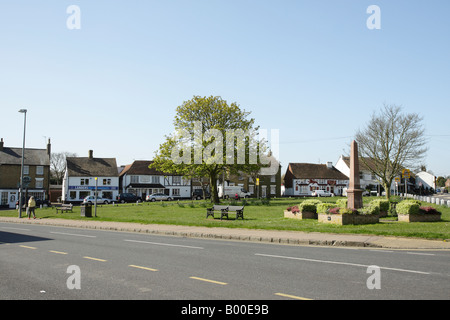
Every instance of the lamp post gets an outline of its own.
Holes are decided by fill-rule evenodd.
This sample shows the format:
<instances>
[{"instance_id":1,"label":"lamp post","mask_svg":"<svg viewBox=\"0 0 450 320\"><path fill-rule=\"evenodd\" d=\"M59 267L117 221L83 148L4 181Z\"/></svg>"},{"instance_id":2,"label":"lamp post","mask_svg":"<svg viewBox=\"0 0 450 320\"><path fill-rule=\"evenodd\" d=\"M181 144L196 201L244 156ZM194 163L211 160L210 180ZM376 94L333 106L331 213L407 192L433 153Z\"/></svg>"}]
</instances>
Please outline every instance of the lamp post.
<instances>
[{"instance_id":1,"label":"lamp post","mask_svg":"<svg viewBox=\"0 0 450 320\"><path fill-rule=\"evenodd\" d=\"M21 173L19 189L19 216L17 217L21 218L22 213L22 209L23 201L22 203L23 189L23 183L24 165L24 161L25 141L26 120L27 109L21 109L17 112L23 113L24 115L24 124L23 143L22 151L21 168Z\"/></svg>"}]
</instances>

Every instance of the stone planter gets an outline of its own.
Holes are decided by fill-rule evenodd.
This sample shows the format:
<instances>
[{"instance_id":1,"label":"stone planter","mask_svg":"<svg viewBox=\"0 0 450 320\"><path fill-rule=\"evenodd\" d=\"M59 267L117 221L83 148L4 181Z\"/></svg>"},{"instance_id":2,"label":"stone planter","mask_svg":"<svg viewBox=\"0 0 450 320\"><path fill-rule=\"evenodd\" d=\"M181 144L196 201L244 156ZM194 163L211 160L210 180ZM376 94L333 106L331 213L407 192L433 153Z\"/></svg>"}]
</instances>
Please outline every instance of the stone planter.
<instances>
[{"instance_id":1,"label":"stone planter","mask_svg":"<svg viewBox=\"0 0 450 320\"><path fill-rule=\"evenodd\" d=\"M286 218L301 219L299 220L306 219L317 219L317 213L309 212L301 212L293 213L290 211L285 210L284 213L284 217Z\"/></svg>"},{"instance_id":2,"label":"stone planter","mask_svg":"<svg viewBox=\"0 0 450 320\"><path fill-rule=\"evenodd\" d=\"M318 221L324 223L328 223L342 225L347 225L351 224L355 225L368 224L374 224L379 222L379 215L366 215L346 214L318 214Z\"/></svg>"},{"instance_id":3,"label":"stone planter","mask_svg":"<svg viewBox=\"0 0 450 320\"><path fill-rule=\"evenodd\" d=\"M398 221L405 222L433 222L440 221L441 219L441 214L398 214Z\"/></svg>"}]
</instances>

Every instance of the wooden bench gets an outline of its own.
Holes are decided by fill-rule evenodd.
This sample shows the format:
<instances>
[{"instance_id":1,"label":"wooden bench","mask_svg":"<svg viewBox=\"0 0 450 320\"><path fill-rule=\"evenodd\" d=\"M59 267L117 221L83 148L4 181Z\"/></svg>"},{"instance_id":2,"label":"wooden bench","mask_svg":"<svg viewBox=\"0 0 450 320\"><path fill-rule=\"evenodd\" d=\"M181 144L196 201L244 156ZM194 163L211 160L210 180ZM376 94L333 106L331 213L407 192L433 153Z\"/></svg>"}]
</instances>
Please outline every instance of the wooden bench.
<instances>
[{"instance_id":1,"label":"wooden bench","mask_svg":"<svg viewBox=\"0 0 450 320\"><path fill-rule=\"evenodd\" d=\"M231 213L235 213L236 215L236 219L241 218L243 221L243 214L244 206L237 206L219 205L215 205L211 208L207 208L207 213L206 218L210 217L211 215L214 219L214 213L216 212L220 212L221 216L220 217L221 221L224 216L228 219L228 214Z\"/></svg>"},{"instance_id":2,"label":"wooden bench","mask_svg":"<svg viewBox=\"0 0 450 320\"><path fill-rule=\"evenodd\" d=\"M71 204L63 204L59 207L56 207L56 213L58 213L58 211L65 212L69 212L67 211L73 212L72 209L73 209L73 205Z\"/></svg>"}]
</instances>

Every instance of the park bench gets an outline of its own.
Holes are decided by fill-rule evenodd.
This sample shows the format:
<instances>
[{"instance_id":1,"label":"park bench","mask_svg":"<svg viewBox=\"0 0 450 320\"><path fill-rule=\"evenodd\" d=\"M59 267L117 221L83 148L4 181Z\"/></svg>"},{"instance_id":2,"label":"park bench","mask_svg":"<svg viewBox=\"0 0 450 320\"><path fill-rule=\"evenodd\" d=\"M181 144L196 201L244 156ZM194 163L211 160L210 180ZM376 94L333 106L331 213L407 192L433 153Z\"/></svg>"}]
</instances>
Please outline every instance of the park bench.
<instances>
[{"instance_id":1,"label":"park bench","mask_svg":"<svg viewBox=\"0 0 450 320\"><path fill-rule=\"evenodd\" d=\"M222 220L223 217L226 217L228 220L228 214L231 213L235 213L236 215L236 219L241 218L243 221L243 214L244 206L235 206L219 205L215 205L211 208L207 208L207 213L206 218L210 217L211 215L214 219L214 213L216 212L220 212L220 219Z\"/></svg>"},{"instance_id":2,"label":"park bench","mask_svg":"<svg viewBox=\"0 0 450 320\"><path fill-rule=\"evenodd\" d=\"M65 212L69 211L72 212L73 206L72 204L61 204L61 206L57 207L56 208L56 213L58 213L58 211Z\"/></svg>"}]
</instances>

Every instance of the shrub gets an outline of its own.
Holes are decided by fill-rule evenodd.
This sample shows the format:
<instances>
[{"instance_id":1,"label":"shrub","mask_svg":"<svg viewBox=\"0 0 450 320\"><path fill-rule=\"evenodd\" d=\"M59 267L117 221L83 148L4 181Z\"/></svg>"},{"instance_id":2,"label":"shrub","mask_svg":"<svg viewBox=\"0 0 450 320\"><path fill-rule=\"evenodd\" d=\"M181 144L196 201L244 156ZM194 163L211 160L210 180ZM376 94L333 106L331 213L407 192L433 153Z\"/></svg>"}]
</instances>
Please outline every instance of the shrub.
<instances>
[{"instance_id":1,"label":"shrub","mask_svg":"<svg viewBox=\"0 0 450 320\"><path fill-rule=\"evenodd\" d=\"M396 206L396 210L398 214L418 214L419 212L419 205L416 200L405 200L401 202Z\"/></svg>"},{"instance_id":2,"label":"shrub","mask_svg":"<svg viewBox=\"0 0 450 320\"><path fill-rule=\"evenodd\" d=\"M328 211L329 214L339 214L341 209L342 208L336 207L332 208L331 207Z\"/></svg>"},{"instance_id":3,"label":"shrub","mask_svg":"<svg viewBox=\"0 0 450 320\"><path fill-rule=\"evenodd\" d=\"M290 206L292 207L288 207L287 210L288 211L289 211L295 214L296 213L300 212L299 208L297 207L299 206Z\"/></svg>"},{"instance_id":4,"label":"shrub","mask_svg":"<svg viewBox=\"0 0 450 320\"><path fill-rule=\"evenodd\" d=\"M439 213L436 208L430 207L421 207L419 208L420 212L420 213L429 214L439 214Z\"/></svg>"},{"instance_id":5,"label":"shrub","mask_svg":"<svg viewBox=\"0 0 450 320\"><path fill-rule=\"evenodd\" d=\"M339 213L342 214L358 214L358 210L350 208L340 208Z\"/></svg>"},{"instance_id":6,"label":"shrub","mask_svg":"<svg viewBox=\"0 0 450 320\"><path fill-rule=\"evenodd\" d=\"M380 212L380 206L376 203L371 202L368 206L361 209L359 211L360 214L369 215L378 215Z\"/></svg>"},{"instance_id":7,"label":"shrub","mask_svg":"<svg viewBox=\"0 0 450 320\"><path fill-rule=\"evenodd\" d=\"M316 213L317 211L317 207L316 203L307 201L303 201L305 202L300 203L298 207L301 212L309 212Z\"/></svg>"},{"instance_id":8,"label":"shrub","mask_svg":"<svg viewBox=\"0 0 450 320\"><path fill-rule=\"evenodd\" d=\"M334 203L321 203L317 205L317 213L327 213L328 211L328 209L336 207L336 204Z\"/></svg>"},{"instance_id":9,"label":"shrub","mask_svg":"<svg viewBox=\"0 0 450 320\"><path fill-rule=\"evenodd\" d=\"M341 198L343 199L339 199L336 201L336 205L341 208L347 208L348 199L346 198Z\"/></svg>"},{"instance_id":10,"label":"shrub","mask_svg":"<svg viewBox=\"0 0 450 320\"><path fill-rule=\"evenodd\" d=\"M370 202L370 206L377 206L379 207L379 211L388 212L389 212L390 204L391 203L387 200L383 199L376 199Z\"/></svg>"}]
</instances>

